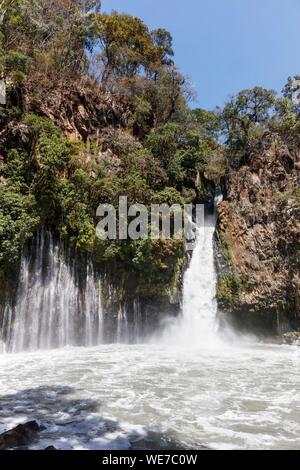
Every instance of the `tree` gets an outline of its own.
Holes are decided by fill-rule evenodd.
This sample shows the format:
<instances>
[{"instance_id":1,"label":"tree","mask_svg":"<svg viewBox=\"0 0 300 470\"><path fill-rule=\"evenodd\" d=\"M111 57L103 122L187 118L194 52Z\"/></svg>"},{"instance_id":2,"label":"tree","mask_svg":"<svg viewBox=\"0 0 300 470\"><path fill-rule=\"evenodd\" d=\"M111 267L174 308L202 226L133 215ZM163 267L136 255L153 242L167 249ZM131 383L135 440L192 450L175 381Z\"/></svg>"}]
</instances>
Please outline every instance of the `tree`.
<instances>
[{"instance_id":1,"label":"tree","mask_svg":"<svg viewBox=\"0 0 300 470\"><path fill-rule=\"evenodd\" d=\"M210 111L204 109L198 108L192 111L192 114L198 126L198 128L203 138L209 140L214 139L212 140L217 140L219 136L221 123L220 122L220 116L216 112Z\"/></svg>"},{"instance_id":2,"label":"tree","mask_svg":"<svg viewBox=\"0 0 300 470\"><path fill-rule=\"evenodd\" d=\"M295 100L291 99L291 94L290 96L287 92L285 96L282 97L276 101L275 109L275 113L271 120L270 119L269 127L271 131L281 135L284 141L288 143L299 145L300 139L300 105L295 104Z\"/></svg>"},{"instance_id":3,"label":"tree","mask_svg":"<svg viewBox=\"0 0 300 470\"><path fill-rule=\"evenodd\" d=\"M168 65L173 65L174 63L172 59L170 58L174 56L173 45L173 39L171 34L167 30L160 28L155 30L151 32L151 34L154 44L158 47L163 51L162 62L163 64Z\"/></svg>"},{"instance_id":4,"label":"tree","mask_svg":"<svg viewBox=\"0 0 300 470\"><path fill-rule=\"evenodd\" d=\"M276 101L275 97L276 93L274 91L265 89L260 87L254 87L256 88L243 90L231 99L225 106L220 115L222 127L228 146L233 153L238 152L246 148L251 136L255 135L255 131L266 129Z\"/></svg>"},{"instance_id":5,"label":"tree","mask_svg":"<svg viewBox=\"0 0 300 470\"><path fill-rule=\"evenodd\" d=\"M155 81L150 86L148 90L148 96L147 98L151 103L154 116L154 127L166 123L174 117L175 113L181 109L186 107L186 102L189 98L188 91L185 87L186 83L186 79L178 70L175 66L166 66L161 69Z\"/></svg>"},{"instance_id":6,"label":"tree","mask_svg":"<svg viewBox=\"0 0 300 470\"><path fill-rule=\"evenodd\" d=\"M288 81L283 90L283 95L286 99L290 101L292 105L295 112L299 115L300 115L300 77L298 74L297 76L291 77L288 78Z\"/></svg>"},{"instance_id":7,"label":"tree","mask_svg":"<svg viewBox=\"0 0 300 470\"><path fill-rule=\"evenodd\" d=\"M154 42L147 26L138 18L133 17L127 14L120 14L115 11L111 15L103 14L97 14L97 26L95 32L95 40L98 44L101 50L98 57L103 68L102 76L104 83L110 77L132 77L138 74L151 70L158 64L162 63L165 52L161 47L157 46Z\"/></svg>"},{"instance_id":8,"label":"tree","mask_svg":"<svg viewBox=\"0 0 300 470\"><path fill-rule=\"evenodd\" d=\"M177 187L194 187L197 174L203 170L210 150L206 142L202 139L198 133L174 123L169 123L157 128L155 132L148 136L146 141L146 145L153 155L161 164L165 170L169 179L169 183Z\"/></svg>"},{"instance_id":9,"label":"tree","mask_svg":"<svg viewBox=\"0 0 300 470\"><path fill-rule=\"evenodd\" d=\"M36 67L40 71L47 71L53 75L65 77L73 77L87 68L86 51L86 46L88 42L88 37L91 32L94 10L98 11L101 2L92 0L14 0L16 1L5 0L2 6L3 21L1 27L3 54L16 53L32 58L32 67Z\"/></svg>"},{"instance_id":10,"label":"tree","mask_svg":"<svg viewBox=\"0 0 300 470\"><path fill-rule=\"evenodd\" d=\"M87 13L92 12L99 13L101 9L101 0L78 0L78 2L81 7L82 11L86 12Z\"/></svg>"}]
</instances>

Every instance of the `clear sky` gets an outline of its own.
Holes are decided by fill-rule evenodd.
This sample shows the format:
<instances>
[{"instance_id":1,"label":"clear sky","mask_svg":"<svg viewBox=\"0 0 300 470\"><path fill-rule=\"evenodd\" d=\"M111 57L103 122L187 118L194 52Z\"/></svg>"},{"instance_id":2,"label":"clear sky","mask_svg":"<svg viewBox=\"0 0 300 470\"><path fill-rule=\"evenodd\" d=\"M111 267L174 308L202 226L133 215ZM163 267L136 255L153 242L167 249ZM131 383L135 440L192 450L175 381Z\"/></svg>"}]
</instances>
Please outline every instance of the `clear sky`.
<instances>
[{"instance_id":1,"label":"clear sky","mask_svg":"<svg viewBox=\"0 0 300 470\"><path fill-rule=\"evenodd\" d=\"M241 89L257 85L281 91L289 76L300 74L300 0L102 0L103 10L109 12L113 9L141 17L151 29L163 27L171 32L174 39L175 61L182 73L188 76L197 93L196 105L207 108L213 108L224 103L230 94L234 94Z\"/></svg>"}]
</instances>

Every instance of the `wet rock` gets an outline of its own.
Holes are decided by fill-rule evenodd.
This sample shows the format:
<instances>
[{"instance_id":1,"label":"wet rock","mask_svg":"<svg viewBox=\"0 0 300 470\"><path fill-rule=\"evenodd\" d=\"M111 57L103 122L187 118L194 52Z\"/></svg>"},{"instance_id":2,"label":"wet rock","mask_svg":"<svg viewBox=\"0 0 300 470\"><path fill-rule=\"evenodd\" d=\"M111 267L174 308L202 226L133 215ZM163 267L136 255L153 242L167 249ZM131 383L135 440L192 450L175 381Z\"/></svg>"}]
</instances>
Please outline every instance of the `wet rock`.
<instances>
[{"instance_id":1,"label":"wet rock","mask_svg":"<svg viewBox=\"0 0 300 470\"><path fill-rule=\"evenodd\" d=\"M292 331L294 332L290 332L283 335L283 340L285 344L294 345L300 346L300 332L298 331Z\"/></svg>"},{"instance_id":2,"label":"wet rock","mask_svg":"<svg viewBox=\"0 0 300 470\"><path fill-rule=\"evenodd\" d=\"M20 424L14 428L1 434L0 437L0 450L6 450L4 449L14 448L26 445L34 441L40 431L42 431L44 428L38 425L37 421L31 421L24 424Z\"/></svg>"}]
</instances>

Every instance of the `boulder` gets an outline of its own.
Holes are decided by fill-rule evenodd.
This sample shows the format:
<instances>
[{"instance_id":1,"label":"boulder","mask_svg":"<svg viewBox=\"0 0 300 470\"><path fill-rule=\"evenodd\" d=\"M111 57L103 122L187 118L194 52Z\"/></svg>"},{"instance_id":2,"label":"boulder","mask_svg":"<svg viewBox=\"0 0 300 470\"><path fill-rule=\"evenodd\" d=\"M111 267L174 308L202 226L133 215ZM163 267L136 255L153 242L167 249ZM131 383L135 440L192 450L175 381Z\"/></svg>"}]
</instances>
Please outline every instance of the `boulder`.
<instances>
[{"instance_id":1,"label":"boulder","mask_svg":"<svg viewBox=\"0 0 300 470\"><path fill-rule=\"evenodd\" d=\"M24 424L20 424L14 428L1 434L0 437L0 450L6 450L4 449L14 448L26 445L30 443L37 437L38 433L44 429L43 427L39 426L36 421L31 421Z\"/></svg>"}]
</instances>

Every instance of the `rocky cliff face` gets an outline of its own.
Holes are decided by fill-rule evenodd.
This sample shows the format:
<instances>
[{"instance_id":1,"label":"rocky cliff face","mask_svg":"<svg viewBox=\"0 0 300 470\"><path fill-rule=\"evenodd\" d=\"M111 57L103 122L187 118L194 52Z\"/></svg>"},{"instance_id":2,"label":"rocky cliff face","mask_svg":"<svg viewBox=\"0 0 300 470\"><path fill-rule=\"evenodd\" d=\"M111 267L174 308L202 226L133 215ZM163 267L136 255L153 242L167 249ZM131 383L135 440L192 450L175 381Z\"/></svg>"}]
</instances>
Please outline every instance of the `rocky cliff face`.
<instances>
[{"instance_id":1,"label":"rocky cliff face","mask_svg":"<svg viewBox=\"0 0 300 470\"><path fill-rule=\"evenodd\" d=\"M225 311L231 312L230 317L235 326L267 333L277 334L299 328L300 324L300 154L300 148L290 148L276 135L269 134L252 147L246 162L238 170L230 171L224 180L225 199L219 209L219 223L216 241L219 278L217 295L220 307Z\"/></svg>"},{"instance_id":2,"label":"rocky cliff face","mask_svg":"<svg viewBox=\"0 0 300 470\"><path fill-rule=\"evenodd\" d=\"M28 89L24 98L24 111L34 113L49 119L64 132L65 136L73 140L81 139L85 142L90 139L96 141L99 139L100 131L107 127L126 128L133 111L128 100L121 94L113 94L108 91L103 90L100 86L95 88L95 83L90 84L86 83L83 85L73 84L72 86L55 88L46 92L43 90L37 90Z\"/></svg>"}]
</instances>

